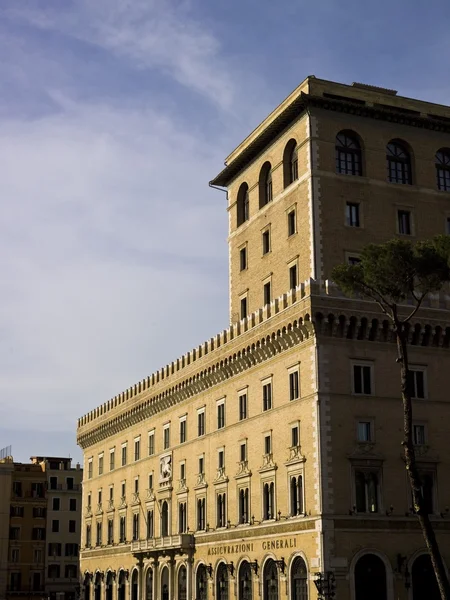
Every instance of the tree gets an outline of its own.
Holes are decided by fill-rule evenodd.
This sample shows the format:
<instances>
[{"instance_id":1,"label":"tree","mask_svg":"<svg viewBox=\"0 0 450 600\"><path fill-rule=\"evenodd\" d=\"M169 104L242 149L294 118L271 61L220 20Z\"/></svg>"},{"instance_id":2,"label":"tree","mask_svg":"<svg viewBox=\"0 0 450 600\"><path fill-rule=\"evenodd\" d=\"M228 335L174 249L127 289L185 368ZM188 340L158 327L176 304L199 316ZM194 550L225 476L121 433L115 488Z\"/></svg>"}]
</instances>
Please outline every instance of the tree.
<instances>
[{"instance_id":1,"label":"tree","mask_svg":"<svg viewBox=\"0 0 450 600\"><path fill-rule=\"evenodd\" d=\"M403 441L404 458L412 493L414 511L420 524L433 567L442 600L450 600L450 587L437 541L423 497L421 487L421 480L417 465L413 440L412 423L412 373L409 367L407 337L408 323L420 308L427 295L441 290L450 280L450 236L441 235L428 240L415 243L396 239L380 245L368 245L361 254L361 261L355 265L342 264L335 267L332 272L332 279L344 293L374 300L392 323L396 339L398 355L397 360L400 366L401 392L404 424Z\"/></svg>"}]
</instances>

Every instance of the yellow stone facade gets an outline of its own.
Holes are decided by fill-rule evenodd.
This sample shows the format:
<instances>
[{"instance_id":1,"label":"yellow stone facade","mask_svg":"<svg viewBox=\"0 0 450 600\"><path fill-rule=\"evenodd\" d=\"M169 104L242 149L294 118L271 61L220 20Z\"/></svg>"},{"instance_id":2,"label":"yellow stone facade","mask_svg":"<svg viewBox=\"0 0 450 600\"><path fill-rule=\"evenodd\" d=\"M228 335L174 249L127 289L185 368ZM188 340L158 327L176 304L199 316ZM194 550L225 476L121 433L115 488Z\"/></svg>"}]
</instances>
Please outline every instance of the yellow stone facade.
<instances>
[{"instance_id":1,"label":"yellow stone facade","mask_svg":"<svg viewBox=\"0 0 450 600\"><path fill-rule=\"evenodd\" d=\"M309 77L227 158L225 169L210 183L228 191L230 278L230 327L78 420L78 441L84 452L83 510L81 572L85 600L315 599L319 588L327 585L338 600L417 600L426 588L428 599L436 598L422 538L411 503L401 450L402 422L396 350L390 326L373 303L345 298L328 279L334 264L355 259L365 244L399 236L416 239L450 231L450 163L446 162L450 145L450 108L400 97L394 91L358 84L348 86ZM450 480L448 476L446 371L449 367L450 299L443 294L429 300L410 327L411 361L415 370L415 433L426 496L445 559L450 565Z\"/></svg>"}]
</instances>

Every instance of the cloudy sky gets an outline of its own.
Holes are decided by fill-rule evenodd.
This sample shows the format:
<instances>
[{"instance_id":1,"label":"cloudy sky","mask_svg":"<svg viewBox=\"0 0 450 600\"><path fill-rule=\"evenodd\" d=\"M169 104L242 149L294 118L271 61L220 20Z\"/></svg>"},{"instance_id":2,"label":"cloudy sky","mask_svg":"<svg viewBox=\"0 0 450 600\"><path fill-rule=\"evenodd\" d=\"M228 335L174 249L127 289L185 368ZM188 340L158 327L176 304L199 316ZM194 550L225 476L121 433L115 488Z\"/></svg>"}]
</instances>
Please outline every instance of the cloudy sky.
<instances>
[{"instance_id":1,"label":"cloudy sky","mask_svg":"<svg viewBox=\"0 0 450 600\"><path fill-rule=\"evenodd\" d=\"M381 0L370 4L358 0L115 0L4 0L0 7L0 285L2 300L0 307L0 447L12 444L15 460L27 460L31 454L82 456L75 442L76 418L228 326L226 195L208 188L208 181L221 170L225 156L308 74L344 82L358 81L398 89L400 94L450 104L450 3L445 0Z\"/></svg>"}]
</instances>

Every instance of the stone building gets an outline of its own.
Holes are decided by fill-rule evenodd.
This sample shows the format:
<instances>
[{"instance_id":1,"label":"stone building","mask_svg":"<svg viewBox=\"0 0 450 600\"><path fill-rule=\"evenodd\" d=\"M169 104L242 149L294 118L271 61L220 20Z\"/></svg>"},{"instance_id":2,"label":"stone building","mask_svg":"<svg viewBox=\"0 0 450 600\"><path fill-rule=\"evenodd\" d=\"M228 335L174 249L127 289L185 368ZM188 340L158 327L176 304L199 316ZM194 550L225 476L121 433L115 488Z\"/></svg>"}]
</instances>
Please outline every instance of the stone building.
<instances>
[{"instance_id":1,"label":"stone building","mask_svg":"<svg viewBox=\"0 0 450 600\"><path fill-rule=\"evenodd\" d=\"M413 240L450 232L450 108L399 96L396 91L361 84L345 85L308 77L227 157L225 168L210 184L228 191L230 327L79 419L77 439L85 454L81 567L84 600L286 599L297 600L334 596L340 600L413 600L438 598L421 532L411 509L411 499L402 456L402 409L399 397L399 375L391 327L373 303L344 297L329 279L332 266L344 261L356 261L363 246L397 237ZM450 365L450 298L442 295L430 298L411 325L409 343L414 375L414 434L423 480L423 490L446 562L450 564L450 484L447 446L449 413L445 374Z\"/></svg>"}]
</instances>

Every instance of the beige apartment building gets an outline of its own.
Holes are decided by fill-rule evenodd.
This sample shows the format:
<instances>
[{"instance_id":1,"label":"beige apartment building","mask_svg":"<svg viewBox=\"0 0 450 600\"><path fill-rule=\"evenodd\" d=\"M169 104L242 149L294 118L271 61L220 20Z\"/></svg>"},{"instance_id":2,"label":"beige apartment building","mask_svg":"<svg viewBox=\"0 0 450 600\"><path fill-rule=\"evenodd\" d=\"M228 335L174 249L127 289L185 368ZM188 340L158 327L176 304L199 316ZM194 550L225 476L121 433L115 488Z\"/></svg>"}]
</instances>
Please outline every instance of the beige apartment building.
<instances>
[{"instance_id":1,"label":"beige apartment building","mask_svg":"<svg viewBox=\"0 0 450 600\"><path fill-rule=\"evenodd\" d=\"M439 598L416 517L412 514L410 494L402 456L402 409L399 397L399 375L392 329L373 303L344 297L329 279L332 266L344 261L356 261L363 246L397 237L415 240L450 230L450 108L399 96L396 91L361 84L345 85L308 77L227 157L225 168L210 184L228 191L230 327L79 419L77 439L85 454L81 567L84 600L250 600L310 600L323 597L341 600L433 600ZM414 434L423 480L423 491L446 563L450 566L449 408L446 377L450 364L450 298L443 294L429 299L411 325L409 342L414 374Z\"/></svg>"}]
</instances>

